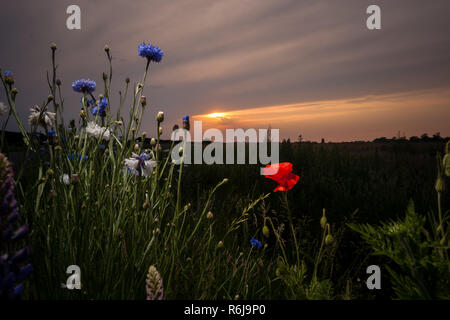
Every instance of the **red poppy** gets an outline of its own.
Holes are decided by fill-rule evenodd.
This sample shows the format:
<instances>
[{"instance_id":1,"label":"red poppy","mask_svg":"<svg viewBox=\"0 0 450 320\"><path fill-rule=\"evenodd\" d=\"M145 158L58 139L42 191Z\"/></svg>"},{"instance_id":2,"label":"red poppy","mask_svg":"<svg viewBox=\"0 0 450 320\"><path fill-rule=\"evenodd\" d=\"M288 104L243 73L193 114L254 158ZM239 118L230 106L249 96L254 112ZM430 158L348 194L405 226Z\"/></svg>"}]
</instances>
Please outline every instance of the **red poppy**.
<instances>
[{"instance_id":1,"label":"red poppy","mask_svg":"<svg viewBox=\"0 0 450 320\"><path fill-rule=\"evenodd\" d=\"M274 192L281 191L287 191L291 189L299 180L299 176L292 173L292 163L284 162L285 163L280 163L268 165L263 169L265 177L271 179L275 181L280 184L274 189Z\"/></svg>"}]
</instances>

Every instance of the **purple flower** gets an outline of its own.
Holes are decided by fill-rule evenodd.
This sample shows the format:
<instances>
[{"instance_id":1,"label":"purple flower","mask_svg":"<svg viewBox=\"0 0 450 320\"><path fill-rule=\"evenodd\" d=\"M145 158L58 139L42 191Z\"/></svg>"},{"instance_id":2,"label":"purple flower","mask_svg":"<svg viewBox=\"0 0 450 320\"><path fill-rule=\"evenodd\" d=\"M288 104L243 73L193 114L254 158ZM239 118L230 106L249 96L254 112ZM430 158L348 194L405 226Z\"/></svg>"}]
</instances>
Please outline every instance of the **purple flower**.
<instances>
[{"instance_id":1,"label":"purple flower","mask_svg":"<svg viewBox=\"0 0 450 320\"><path fill-rule=\"evenodd\" d=\"M28 234L28 227L24 225L16 229L15 223L17 220L19 207L14 195L14 185L13 172L10 164L8 160L4 155L0 153L0 199L2 199L0 202L0 300L5 299L20 299L23 289L22 282L32 273L33 269L30 263L23 267L20 265L30 256L30 248L26 247L16 252L14 255L10 256L6 251L8 247L11 248L11 245ZM7 245L8 242L12 243Z\"/></svg>"},{"instance_id":2,"label":"purple flower","mask_svg":"<svg viewBox=\"0 0 450 320\"><path fill-rule=\"evenodd\" d=\"M92 80L88 79L86 81L83 77L83 79L74 81L72 84L72 87L74 91L79 92L88 93L92 93L96 88L96 82Z\"/></svg>"},{"instance_id":3,"label":"purple flower","mask_svg":"<svg viewBox=\"0 0 450 320\"><path fill-rule=\"evenodd\" d=\"M144 57L145 57L151 61L160 62L164 54L164 52L158 47L148 44L146 45L144 41L143 43L138 46L138 52L139 56Z\"/></svg>"}]
</instances>

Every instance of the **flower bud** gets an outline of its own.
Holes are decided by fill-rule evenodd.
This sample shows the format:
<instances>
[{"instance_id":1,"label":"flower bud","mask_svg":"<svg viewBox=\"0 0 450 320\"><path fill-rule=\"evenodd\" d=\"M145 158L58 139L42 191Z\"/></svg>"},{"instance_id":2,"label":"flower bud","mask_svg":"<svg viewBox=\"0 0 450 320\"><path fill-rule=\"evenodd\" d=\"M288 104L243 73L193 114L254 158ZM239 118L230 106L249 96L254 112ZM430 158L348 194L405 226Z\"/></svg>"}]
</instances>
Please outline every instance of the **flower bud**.
<instances>
[{"instance_id":1,"label":"flower bud","mask_svg":"<svg viewBox=\"0 0 450 320\"><path fill-rule=\"evenodd\" d=\"M106 73L103 72L102 77L104 78L102 79L106 81L108 77Z\"/></svg>"},{"instance_id":2,"label":"flower bud","mask_svg":"<svg viewBox=\"0 0 450 320\"><path fill-rule=\"evenodd\" d=\"M323 209L323 215L321 219L320 220L320 224L323 229L325 228L327 223L327 219L325 215L325 209Z\"/></svg>"},{"instance_id":3,"label":"flower bud","mask_svg":"<svg viewBox=\"0 0 450 320\"><path fill-rule=\"evenodd\" d=\"M158 112L156 119L158 122L163 122L164 120L164 114L161 110L160 112Z\"/></svg>"},{"instance_id":4,"label":"flower bud","mask_svg":"<svg viewBox=\"0 0 450 320\"><path fill-rule=\"evenodd\" d=\"M265 237L269 237L270 233L269 229L266 224L265 226L264 224L262 231L262 232Z\"/></svg>"},{"instance_id":5,"label":"flower bud","mask_svg":"<svg viewBox=\"0 0 450 320\"><path fill-rule=\"evenodd\" d=\"M60 86L62 82L61 81L59 78L57 80L56 78L56 83L59 87Z\"/></svg>"},{"instance_id":6,"label":"flower bud","mask_svg":"<svg viewBox=\"0 0 450 320\"><path fill-rule=\"evenodd\" d=\"M110 49L108 45L105 45L104 47L104 51L107 53L109 53Z\"/></svg>"},{"instance_id":7,"label":"flower bud","mask_svg":"<svg viewBox=\"0 0 450 320\"><path fill-rule=\"evenodd\" d=\"M325 244L328 245L332 244L334 241L334 239L332 235L330 234L328 234L325 239Z\"/></svg>"},{"instance_id":8,"label":"flower bud","mask_svg":"<svg viewBox=\"0 0 450 320\"><path fill-rule=\"evenodd\" d=\"M13 88L11 91L11 96L14 101L17 94L18 94L18 90L17 88Z\"/></svg>"},{"instance_id":9,"label":"flower bud","mask_svg":"<svg viewBox=\"0 0 450 320\"><path fill-rule=\"evenodd\" d=\"M126 83L128 84L130 82L130 78L128 76L125 80Z\"/></svg>"},{"instance_id":10,"label":"flower bud","mask_svg":"<svg viewBox=\"0 0 450 320\"><path fill-rule=\"evenodd\" d=\"M162 135L163 131L162 127L159 127L159 131L158 129L159 135Z\"/></svg>"},{"instance_id":11,"label":"flower bud","mask_svg":"<svg viewBox=\"0 0 450 320\"><path fill-rule=\"evenodd\" d=\"M183 147L180 147L179 150L179 155L182 156L184 152L184 151Z\"/></svg>"},{"instance_id":12,"label":"flower bud","mask_svg":"<svg viewBox=\"0 0 450 320\"><path fill-rule=\"evenodd\" d=\"M152 145L150 146L155 146L156 145L156 141L155 138L151 138L150 144Z\"/></svg>"},{"instance_id":13,"label":"flower bud","mask_svg":"<svg viewBox=\"0 0 450 320\"><path fill-rule=\"evenodd\" d=\"M443 159L443 163L444 173L447 177L450 177L450 153L446 153Z\"/></svg>"},{"instance_id":14,"label":"flower bud","mask_svg":"<svg viewBox=\"0 0 450 320\"><path fill-rule=\"evenodd\" d=\"M207 216L206 214L207 219L212 219L213 217L213 213L210 211L208 211Z\"/></svg>"},{"instance_id":15,"label":"flower bud","mask_svg":"<svg viewBox=\"0 0 450 320\"><path fill-rule=\"evenodd\" d=\"M48 95L48 100L47 98L48 102L50 102L54 100L54 96L52 95Z\"/></svg>"},{"instance_id":16,"label":"flower bud","mask_svg":"<svg viewBox=\"0 0 450 320\"><path fill-rule=\"evenodd\" d=\"M145 131L141 133L142 139L145 140L145 139L147 135L147 134Z\"/></svg>"},{"instance_id":17,"label":"flower bud","mask_svg":"<svg viewBox=\"0 0 450 320\"><path fill-rule=\"evenodd\" d=\"M84 109L81 109L80 112L80 117L84 119L86 118L86 113Z\"/></svg>"},{"instance_id":18,"label":"flower bud","mask_svg":"<svg viewBox=\"0 0 450 320\"><path fill-rule=\"evenodd\" d=\"M145 107L147 103L147 101L146 96L141 96L140 101L140 102L143 108L144 107Z\"/></svg>"},{"instance_id":19,"label":"flower bud","mask_svg":"<svg viewBox=\"0 0 450 320\"><path fill-rule=\"evenodd\" d=\"M223 247L223 241L219 241L217 245L218 249L219 248Z\"/></svg>"},{"instance_id":20,"label":"flower bud","mask_svg":"<svg viewBox=\"0 0 450 320\"><path fill-rule=\"evenodd\" d=\"M50 47L52 51L54 51L58 48L57 47L55 43L51 43Z\"/></svg>"},{"instance_id":21,"label":"flower bud","mask_svg":"<svg viewBox=\"0 0 450 320\"><path fill-rule=\"evenodd\" d=\"M52 169L48 169L47 172L47 176L50 176L48 177L53 176L54 172Z\"/></svg>"},{"instance_id":22,"label":"flower bud","mask_svg":"<svg viewBox=\"0 0 450 320\"><path fill-rule=\"evenodd\" d=\"M11 71L5 71L4 74L5 82L10 85L13 85L14 83L14 79L13 75Z\"/></svg>"},{"instance_id":23,"label":"flower bud","mask_svg":"<svg viewBox=\"0 0 450 320\"><path fill-rule=\"evenodd\" d=\"M436 192L440 193L443 192L444 188L444 180L442 176L439 176L436 181L435 186L435 188Z\"/></svg>"},{"instance_id":24,"label":"flower bud","mask_svg":"<svg viewBox=\"0 0 450 320\"><path fill-rule=\"evenodd\" d=\"M135 151L138 151L140 147L139 144L135 144L134 147Z\"/></svg>"}]
</instances>

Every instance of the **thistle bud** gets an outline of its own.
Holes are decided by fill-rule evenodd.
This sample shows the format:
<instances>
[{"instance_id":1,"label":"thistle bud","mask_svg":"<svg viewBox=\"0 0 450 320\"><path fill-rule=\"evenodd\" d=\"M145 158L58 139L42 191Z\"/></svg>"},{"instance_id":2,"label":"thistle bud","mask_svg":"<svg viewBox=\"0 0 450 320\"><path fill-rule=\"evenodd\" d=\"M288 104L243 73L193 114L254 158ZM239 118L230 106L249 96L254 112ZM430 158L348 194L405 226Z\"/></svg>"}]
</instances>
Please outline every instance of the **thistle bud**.
<instances>
[{"instance_id":1,"label":"thistle bud","mask_svg":"<svg viewBox=\"0 0 450 320\"><path fill-rule=\"evenodd\" d=\"M14 100L17 94L18 94L18 90L17 88L13 88L11 91L11 96L13 100Z\"/></svg>"},{"instance_id":2,"label":"thistle bud","mask_svg":"<svg viewBox=\"0 0 450 320\"><path fill-rule=\"evenodd\" d=\"M213 213L210 211L208 211L207 216L206 214L207 219L212 219L213 217Z\"/></svg>"},{"instance_id":3,"label":"thistle bud","mask_svg":"<svg viewBox=\"0 0 450 320\"><path fill-rule=\"evenodd\" d=\"M128 85L130 81L130 79L128 76L125 80L125 81Z\"/></svg>"},{"instance_id":4,"label":"thistle bud","mask_svg":"<svg viewBox=\"0 0 450 320\"><path fill-rule=\"evenodd\" d=\"M52 95L48 95L47 101L50 102L54 100L54 96Z\"/></svg>"},{"instance_id":5,"label":"thistle bud","mask_svg":"<svg viewBox=\"0 0 450 320\"><path fill-rule=\"evenodd\" d=\"M164 114L161 110L160 112L158 112L156 119L159 123L164 121Z\"/></svg>"},{"instance_id":6,"label":"thistle bud","mask_svg":"<svg viewBox=\"0 0 450 320\"><path fill-rule=\"evenodd\" d=\"M52 51L54 51L58 48L57 47L55 43L51 43L50 47Z\"/></svg>"},{"instance_id":7,"label":"thistle bud","mask_svg":"<svg viewBox=\"0 0 450 320\"><path fill-rule=\"evenodd\" d=\"M147 103L147 101L146 96L141 96L140 101L140 102L143 108L144 107L145 107Z\"/></svg>"},{"instance_id":8,"label":"thistle bud","mask_svg":"<svg viewBox=\"0 0 450 320\"><path fill-rule=\"evenodd\" d=\"M323 215L321 219L320 220L320 224L323 229L325 228L327 223L327 219L325 215L325 209L323 209Z\"/></svg>"},{"instance_id":9,"label":"thistle bud","mask_svg":"<svg viewBox=\"0 0 450 320\"><path fill-rule=\"evenodd\" d=\"M59 78L57 79L56 80L56 85L60 86L62 82L61 81Z\"/></svg>"},{"instance_id":10,"label":"thistle bud","mask_svg":"<svg viewBox=\"0 0 450 320\"><path fill-rule=\"evenodd\" d=\"M110 49L108 45L105 45L104 47L104 51L107 53L109 53Z\"/></svg>"}]
</instances>

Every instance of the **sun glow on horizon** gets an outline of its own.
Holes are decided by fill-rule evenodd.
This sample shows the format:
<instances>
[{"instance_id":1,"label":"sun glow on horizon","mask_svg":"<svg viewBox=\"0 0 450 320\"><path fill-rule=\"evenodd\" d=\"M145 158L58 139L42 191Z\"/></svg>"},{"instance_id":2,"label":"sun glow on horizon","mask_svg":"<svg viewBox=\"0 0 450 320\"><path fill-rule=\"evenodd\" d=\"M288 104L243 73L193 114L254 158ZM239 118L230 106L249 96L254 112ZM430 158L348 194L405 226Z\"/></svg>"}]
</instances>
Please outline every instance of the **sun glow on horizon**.
<instances>
[{"instance_id":1,"label":"sun glow on horizon","mask_svg":"<svg viewBox=\"0 0 450 320\"><path fill-rule=\"evenodd\" d=\"M205 115L210 118L223 118L225 117L225 113L219 112L217 113L213 113Z\"/></svg>"}]
</instances>

